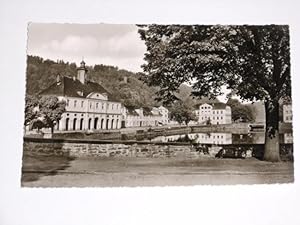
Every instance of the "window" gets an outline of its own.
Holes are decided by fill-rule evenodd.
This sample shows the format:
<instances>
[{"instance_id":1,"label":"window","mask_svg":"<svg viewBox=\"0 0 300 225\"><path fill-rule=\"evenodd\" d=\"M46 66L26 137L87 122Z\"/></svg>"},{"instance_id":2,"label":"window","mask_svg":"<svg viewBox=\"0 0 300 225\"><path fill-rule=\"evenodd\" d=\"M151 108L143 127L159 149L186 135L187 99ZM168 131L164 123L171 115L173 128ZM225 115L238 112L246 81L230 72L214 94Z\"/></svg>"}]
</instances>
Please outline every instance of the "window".
<instances>
[{"instance_id":1,"label":"window","mask_svg":"<svg viewBox=\"0 0 300 225\"><path fill-rule=\"evenodd\" d=\"M104 109L104 103L102 103L102 109Z\"/></svg>"},{"instance_id":2,"label":"window","mask_svg":"<svg viewBox=\"0 0 300 225\"><path fill-rule=\"evenodd\" d=\"M92 107L92 101L90 104L90 110Z\"/></svg>"},{"instance_id":3,"label":"window","mask_svg":"<svg viewBox=\"0 0 300 225\"><path fill-rule=\"evenodd\" d=\"M70 100L68 98L67 102L67 106L69 106Z\"/></svg>"},{"instance_id":4,"label":"window","mask_svg":"<svg viewBox=\"0 0 300 225\"><path fill-rule=\"evenodd\" d=\"M83 107L84 103L84 101L81 101L81 107Z\"/></svg>"},{"instance_id":5,"label":"window","mask_svg":"<svg viewBox=\"0 0 300 225\"><path fill-rule=\"evenodd\" d=\"M96 103L96 107L98 110L98 103Z\"/></svg>"},{"instance_id":6,"label":"window","mask_svg":"<svg viewBox=\"0 0 300 225\"><path fill-rule=\"evenodd\" d=\"M114 109L114 104L112 104L112 109Z\"/></svg>"},{"instance_id":7,"label":"window","mask_svg":"<svg viewBox=\"0 0 300 225\"><path fill-rule=\"evenodd\" d=\"M75 108L77 104L77 100L74 100L74 106Z\"/></svg>"}]
</instances>

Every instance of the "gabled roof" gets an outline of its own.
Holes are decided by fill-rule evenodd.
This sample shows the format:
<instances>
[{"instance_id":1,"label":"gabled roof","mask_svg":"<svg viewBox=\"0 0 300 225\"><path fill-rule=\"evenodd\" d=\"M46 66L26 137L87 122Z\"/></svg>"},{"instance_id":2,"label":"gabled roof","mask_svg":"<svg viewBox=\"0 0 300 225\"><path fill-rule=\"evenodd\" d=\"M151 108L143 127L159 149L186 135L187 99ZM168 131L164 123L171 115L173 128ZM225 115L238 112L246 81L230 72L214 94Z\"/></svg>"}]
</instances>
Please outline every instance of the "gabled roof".
<instances>
[{"instance_id":1,"label":"gabled roof","mask_svg":"<svg viewBox=\"0 0 300 225\"><path fill-rule=\"evenodd\" d=\"M58 81L54 83L40 93L42 95L49 95L64 96L71 97L86 98L89 94L93 92L102 93L106 93L108 97L108 100L113 101L117 101L115 97L99 84L91 81L86 81L86 84L82 84L79 80L75 79L65 76L61 77L59 84Z\"/></svg>"},{"instance_id":2,"label":"gabled roof","mask_svg":"<svg viewBox=\"0 0 300 225\"><path fill-rule=\"evenodd\" d=\"M205 104L210 105L214 108L212 109L225 109L227 105L224 103L218 102L220 103L203 103L194 105L195 110L196 109L199 109L200 106Z\"/></svg>"}]
</instances>

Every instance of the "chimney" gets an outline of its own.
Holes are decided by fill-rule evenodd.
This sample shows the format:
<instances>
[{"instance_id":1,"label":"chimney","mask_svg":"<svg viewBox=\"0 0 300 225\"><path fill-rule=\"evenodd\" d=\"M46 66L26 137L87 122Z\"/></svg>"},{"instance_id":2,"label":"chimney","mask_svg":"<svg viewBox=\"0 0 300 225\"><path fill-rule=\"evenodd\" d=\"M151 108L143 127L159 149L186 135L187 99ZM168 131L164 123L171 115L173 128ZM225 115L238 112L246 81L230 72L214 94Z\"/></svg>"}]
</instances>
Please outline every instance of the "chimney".
<instances>
[{"instance_id":1,"label":"chimney","mask_svg":"<svg viewBox=\"0 0 300 225\"><path fill-rule=\"evenodd\" d=\"M83 84L85 84L86 83L87 69L85 66L85 62L82 60L81 64L80 62L80 66L77 70L77 79Z\"/></svg>"}]
</instances>

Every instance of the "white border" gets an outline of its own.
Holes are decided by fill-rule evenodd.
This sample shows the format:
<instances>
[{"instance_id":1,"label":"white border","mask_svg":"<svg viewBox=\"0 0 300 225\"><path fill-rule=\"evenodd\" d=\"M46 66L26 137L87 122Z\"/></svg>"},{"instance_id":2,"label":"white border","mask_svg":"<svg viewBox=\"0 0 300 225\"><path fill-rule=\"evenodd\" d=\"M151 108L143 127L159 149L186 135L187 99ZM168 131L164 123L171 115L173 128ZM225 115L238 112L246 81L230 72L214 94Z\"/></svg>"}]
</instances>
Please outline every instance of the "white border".
<instances>
[{"instance_id":1,"label":"white border","mask_svg":"<svg viewBox=\"0 0 300 225\"><path fill-rule=\"evenodd\" d=\"M218 1L214 0L204 1L155 1L94 1L90 0L80 1L36 1L32 0L24 1L0 1L0 34L1 108L1 112L0 189L0 224L6 225L69 224L131 224L245 224L270 224L274 225L285 224L293 225L300 224L299 209L299 169L298 165L299 135L299 99L300 90L297 86L299 82L299 41L299 5L297 1L288 0L284 1L269 0L241 1L236 0ZM22 149L22 131L25 85L27 23L31 21L36 22L119 23L170 23L193 24L289 24L291 32L292 72L293 86L295 153L296 159L295 168L296 182L291 185L214 186L177 187L161 188L87 188L79 189L75 188L67 189L21 189L20 184Z\"/></svg>"}]
</instances>

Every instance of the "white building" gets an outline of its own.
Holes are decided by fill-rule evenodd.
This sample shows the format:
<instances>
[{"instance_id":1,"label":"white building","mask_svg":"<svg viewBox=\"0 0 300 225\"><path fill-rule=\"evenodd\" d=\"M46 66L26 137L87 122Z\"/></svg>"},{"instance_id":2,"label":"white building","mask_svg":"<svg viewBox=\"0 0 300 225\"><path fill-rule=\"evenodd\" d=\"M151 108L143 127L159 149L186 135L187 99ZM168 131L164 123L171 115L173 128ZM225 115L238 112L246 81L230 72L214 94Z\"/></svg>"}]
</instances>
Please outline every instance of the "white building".
<instances>
[{"instance_id":1,"label":"white building","mask_svg":"<svg viewBox=\"0 0 300 225\"><path fill-rule=\"evenodd\" d=\"M283 122L286 123L292 123L293 114L292 113L292 105L290 104L284 104L283 107Z\"/></svg>"},{"instance_id":2,"label":"white building","mask_svg":"<svg viewBox=\"0 0 300 225\"><path fill-rule=\"evenodd\" d=\"M125 127L139 127L156 126L161 125L165 118L160 112L159 108L152 108L152 109L145 107L140 108L136 109L132 107L126 107L125 110Z\"/></svg>"},{"instance_id":3,"label":"white building","mask_svg":"<svg viewBox=\"0 0 300 225\"><path fill-rule=\"evenodd\" d=\"M156 107L152 108L151 112L155 115L159 116L158 117L158 123L161 125L165 125L169 124L170 120L169 122L169 110L163 106L158 106L160 107Z\"/></svg>"},{"instance_id":4,"label":"white building","mask_svg":"<svg viewBox=\"0 0 300 225\"><path fill-rule=\"evenodd\" d=\"M194 111L198 118L198 123L201 124L209 124L207 123L216 124L230 124L231 122L231 107L223 103L215 103L209 104L205 103L196 107L196 111L195 109Z\"/></svg>"},{"instance_id":5,"label":"white building","mask_svg":"<svg viewBox=\"0 0 300 225\"><path fill-rule=\"evenodd\" d=\"M78 69L77 77L58 76L56 82L39 94L46 95L56 96L61 100L66 101L66 110L63 114L61 120L55 125L55 130L65 131L86 130L99 130L118 129L121 127L122 111L121 103L116 100L112 95L99 84L91 81L87 80L87 70L85 66L85 62L82 61Z\"/></svg>"}]
</instances>

